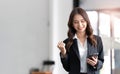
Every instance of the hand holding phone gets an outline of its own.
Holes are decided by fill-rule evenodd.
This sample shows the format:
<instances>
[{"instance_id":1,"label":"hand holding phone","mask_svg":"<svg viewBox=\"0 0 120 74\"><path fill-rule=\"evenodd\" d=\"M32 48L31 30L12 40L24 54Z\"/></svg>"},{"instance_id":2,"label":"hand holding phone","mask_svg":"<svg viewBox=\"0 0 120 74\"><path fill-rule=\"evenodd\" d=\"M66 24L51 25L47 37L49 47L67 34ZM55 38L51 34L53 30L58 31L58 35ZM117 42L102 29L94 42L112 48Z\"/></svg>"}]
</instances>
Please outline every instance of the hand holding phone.
<instances>
[{"instance_id":1,"label":"hand holding phone","mask_svg":"<svg viewBox=\"0 0 120 74\"><path fill-rule=\"evenodd\" d=\"M98 60L98 53L95 53L91 55L87 58L87 63L93 66L95 66L97 64Z\"/></svg>"},{"instance_id":2,"label":"hand holding phone","mask_svg":"<svg viewBox=\"0 0 120 74\"><path fill-rule=\"evenodd\" d=\"M92 56L93 57L98 58L98 53L94 53L90 55L89 54L88 58L93 60Z\"/></svg>"}]
</instances>

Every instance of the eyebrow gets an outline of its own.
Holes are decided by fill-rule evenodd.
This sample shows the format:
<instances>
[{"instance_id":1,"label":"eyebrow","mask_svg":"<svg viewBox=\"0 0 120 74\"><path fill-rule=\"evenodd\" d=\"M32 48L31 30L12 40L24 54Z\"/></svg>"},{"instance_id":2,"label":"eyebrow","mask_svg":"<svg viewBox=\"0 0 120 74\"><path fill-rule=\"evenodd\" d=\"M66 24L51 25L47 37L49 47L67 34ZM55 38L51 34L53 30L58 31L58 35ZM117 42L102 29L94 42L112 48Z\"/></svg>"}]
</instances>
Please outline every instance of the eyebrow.
<instances>
[{"instance_id":1,"label":"eyebrow","mask_svg":"<svg viewBox=\"0 0 120 74\"><path fill-rule=\"evenodd\" d=\"M79 21L75 19L74 19L72 20L75 21ZM80 19L80 20L84 20L85 22L85 19Z\"/></svg>"}]
</instances>

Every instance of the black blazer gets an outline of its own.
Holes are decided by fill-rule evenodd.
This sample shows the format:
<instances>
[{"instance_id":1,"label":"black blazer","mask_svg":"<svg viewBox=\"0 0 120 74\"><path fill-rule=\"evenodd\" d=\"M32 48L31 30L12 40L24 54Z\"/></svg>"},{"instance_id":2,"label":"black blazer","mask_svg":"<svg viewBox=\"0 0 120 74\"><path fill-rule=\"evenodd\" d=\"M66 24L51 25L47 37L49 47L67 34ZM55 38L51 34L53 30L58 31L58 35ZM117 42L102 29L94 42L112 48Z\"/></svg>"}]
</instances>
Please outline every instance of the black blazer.
<instances>
[{"instance_id":1,"label":"black blazer","mask_svg":"<svg viewBox=\"0 0 120 74\"><path fill-rule=\"evenodd\" d=\"M62 64L64 69L70 74L80 74L80 67L81 69L80 64L80 55L78 54L80 54L78 50L77 39L74 39L73 42L72 46L70 48L68 52L67 50L66 56L64 59L61 55L61 52L60 55ZM92 46L90 42L89 43L89 39L87 39L87 49L88 47L87 52L87 57L88 57L93 54L96 53L98 53L98 62L96 66L97 67L90 66L92 65L87 64L87 74L99 74L99 70L102 68L104 60L104 57L103 46L101 38L99 36L95 36L95 37L97 41L97 47ZM65 45L68 41L68 39L64 40L64 41Z\"/></svg>"}]
</instances>

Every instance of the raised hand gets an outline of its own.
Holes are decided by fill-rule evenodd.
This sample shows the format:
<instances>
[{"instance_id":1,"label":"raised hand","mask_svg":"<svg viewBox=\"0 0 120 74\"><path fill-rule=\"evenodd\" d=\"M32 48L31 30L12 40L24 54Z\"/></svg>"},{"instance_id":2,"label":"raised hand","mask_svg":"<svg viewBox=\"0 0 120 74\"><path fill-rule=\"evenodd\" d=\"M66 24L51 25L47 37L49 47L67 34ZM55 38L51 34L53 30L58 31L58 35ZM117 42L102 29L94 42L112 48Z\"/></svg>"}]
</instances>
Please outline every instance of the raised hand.
<instances>
[{"instance_id":1,"label":"raised hand","mask_svg":"<svg viewBox=\"0 0 120 74\"><path fill-rule=\"evenodd\" d=\"M57 47L61 50L59 51L63 54L61 55L65 55L66 54L65 43L62 42L64 41L59 41L57 45Z\"/></svg>"}]
</instances>

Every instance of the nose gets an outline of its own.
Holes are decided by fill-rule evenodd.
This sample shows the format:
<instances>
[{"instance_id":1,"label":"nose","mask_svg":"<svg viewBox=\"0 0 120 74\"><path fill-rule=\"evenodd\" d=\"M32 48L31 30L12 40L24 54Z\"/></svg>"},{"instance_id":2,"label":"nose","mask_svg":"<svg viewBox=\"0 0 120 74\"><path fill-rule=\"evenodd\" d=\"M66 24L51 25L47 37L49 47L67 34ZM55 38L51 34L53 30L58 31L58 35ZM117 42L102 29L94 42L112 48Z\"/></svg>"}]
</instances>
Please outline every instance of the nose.
<instances>
[{"instance_id":1,"label":"nose","mask_svg":"<svg viewBox=\"0 0 120 74\"><path fill-rule=\"evenodd\" d=\"M79 27L82 27L83 26L81 21L80 23L79 21Z\"/></svg>"}]
</instances>

